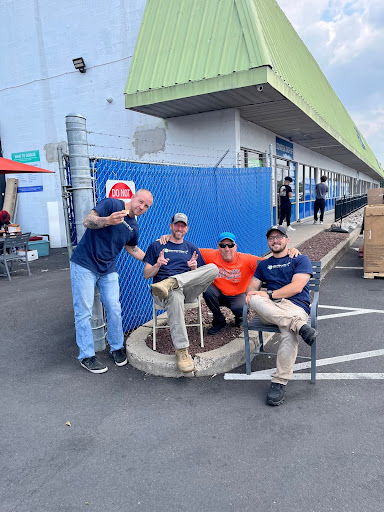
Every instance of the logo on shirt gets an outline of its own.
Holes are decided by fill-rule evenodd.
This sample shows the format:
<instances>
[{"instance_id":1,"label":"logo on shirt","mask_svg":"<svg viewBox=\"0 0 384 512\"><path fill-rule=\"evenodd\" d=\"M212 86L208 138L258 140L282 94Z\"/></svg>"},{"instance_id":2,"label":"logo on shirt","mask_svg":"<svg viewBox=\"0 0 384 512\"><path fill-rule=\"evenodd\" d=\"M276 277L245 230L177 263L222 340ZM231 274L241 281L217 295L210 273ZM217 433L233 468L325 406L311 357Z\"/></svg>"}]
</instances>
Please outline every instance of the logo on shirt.
<instances>
[{"instance_id":1,"label":"logo on shirt","mask_svg":"<svg viewBox=\"0 0 384 512\"><path fill-rule=\"evenodd\" d=\"M240 282L241 278L241 274L240 269L237 269L227 270L223 268L219 268L219 272L217 278L224 278L231 281L236 282Z\"/></svg>"},{"instance_id":2,"label":"logo on shirt","mask_svg":"<svg viewBox=\"0 0 384 512\"><path fill-rule=\"evenodd\" d=\"M277 268L282 268L290 266L291 262L286 262L288 263L282 264L268 265L268 270L271 270Z\"/></svg>"},{"instance_id":3,"label":"logo on shirt","mask_svg":"<svg viewBox=\"0 0 384 512\"><path fill-rule=\"evenodd\" d=\"M165 253L177 253L188 254L188 250L182 251L184 250L174 250L166 248L164 250Z\"/></svg>"}]
</instances>

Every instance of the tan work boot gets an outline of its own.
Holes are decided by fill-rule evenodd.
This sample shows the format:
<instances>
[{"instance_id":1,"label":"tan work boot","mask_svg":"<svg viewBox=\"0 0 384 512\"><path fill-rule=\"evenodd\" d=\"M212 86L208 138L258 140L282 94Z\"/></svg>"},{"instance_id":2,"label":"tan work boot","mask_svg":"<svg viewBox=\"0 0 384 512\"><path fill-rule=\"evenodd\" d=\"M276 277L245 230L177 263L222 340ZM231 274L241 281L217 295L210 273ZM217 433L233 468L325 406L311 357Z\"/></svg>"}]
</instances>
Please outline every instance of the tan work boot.
<instances>
[{"instance_id":1,"label":"tan work boot","mask_svg":"<svg viewBox=\"0 0 384 512\"><path fill-rule=\"evenodd\" d=\"M169 291L178 288L178 283L176 279L177 278L167 278L157 283L152 285L152 294L158 297L159 299L164 300L168 295Z\"/></svg>"},{"instance_id":2,"label":"tan work boot","mask_svg":"<svg viewBox=\"0 0 384 512\"><path fill-rule=\"evenodd\" d=\"M177 362L177 365L179 370L184 373L192 372L194 369L194 364L191 356L188 351L188 348L183 348L181 349L177 349L175 350Z\"/></svg>"}]
</instances>

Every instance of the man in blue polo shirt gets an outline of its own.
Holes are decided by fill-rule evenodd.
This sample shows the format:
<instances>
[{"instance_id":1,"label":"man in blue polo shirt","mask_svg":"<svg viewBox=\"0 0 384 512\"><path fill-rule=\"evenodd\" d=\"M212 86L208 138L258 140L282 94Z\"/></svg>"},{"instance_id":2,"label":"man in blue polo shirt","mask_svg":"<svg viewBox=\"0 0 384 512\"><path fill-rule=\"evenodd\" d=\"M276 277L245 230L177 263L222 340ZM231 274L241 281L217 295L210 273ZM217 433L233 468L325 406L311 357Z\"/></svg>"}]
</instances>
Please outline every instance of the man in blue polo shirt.
<instances>
[{"instance_id":1,"label":"man in blue polo shirt","mask_svg":"<svg viewBox=\"0 0 384 512\"><path fill-rule=\"evenodd\" d=\"M139 232L138 224L135 217L141 215L146 212L153 202L153 197L151 192L145 189L141 189L133 195L129 203L118 199L108 198L100 201L86 218L83 224L87 228L71 258L70 262L73 302L75 315L76 341L80 351L78 359L83 367L93 373L104 373L109 369L96 358L95 354L91 322L95 285L99 289L101 301L105 308L107 319L107 338L115 364L120 367L128 363L123 347L124 337L122 326L118 276L116 266L116 257L124 246L128 253L136 259L142 261L145 253L137 247Z\"/></svg>"},{"instance_id":2,"label":"man in blue polo shirt","mask_svg":"<svg viewBox=\"0 0 384 512\"><path fill-rule=\"evenodd\" d=\"M267 405L279 405L284 401L285 387L293 372L293 367L297 356L299 336L309 345L313 344L317 332L307 324L310 307L310 300L308 282L312 274L312 263L306 255L299 255L295 258L290 258L288 254L288 238L285 228L281 226L272 226L267 233L268 245L272 253L271 258L259 261L254 275L248 288L246 300L250 307L255 310L258 315L265 324L273 324L278 326L281 334L281 342L277 354L276 372L272 376L272 380L267 399ZM266 283L267 291L259 291L263 282Z\"/></svg>"},{"instance_id":3,"label":"man in blue polo shirt","mask_svg":"<svg viewBox=\"0 0 384 512\"><path fill-rule=\"evenodd\" d=\"M144 279L153 278L152 293L155 302L167 310L171 336L175 351L178 369L186 374L194 370L193 360L188 351L189 343L185 322L184 309L184 302L192 302L217 278L218 270L217 265L211 264L205 265L199 249L194 243L183 240L188 230L188 217L183 213L178 213L173 216L170 226L171 234L168 242L163 246L159 240L152 243L149 247L145 255Z\"/></svg>"}]
</instances>

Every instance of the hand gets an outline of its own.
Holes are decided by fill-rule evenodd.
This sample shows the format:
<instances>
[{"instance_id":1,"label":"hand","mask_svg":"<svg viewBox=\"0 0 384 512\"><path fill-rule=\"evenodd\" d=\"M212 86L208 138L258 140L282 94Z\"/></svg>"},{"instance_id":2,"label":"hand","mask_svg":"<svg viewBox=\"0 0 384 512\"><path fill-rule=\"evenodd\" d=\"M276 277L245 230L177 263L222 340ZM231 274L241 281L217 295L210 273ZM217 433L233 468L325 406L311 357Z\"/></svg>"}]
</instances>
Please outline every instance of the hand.
<instances>
[{"instance_id":1,"label":"hand","mask_svg":"<svg viewBox=\"0 0 384 512\"><path fill-rule=\"evenodd\" d=\"M291 248L288 250L288 254L290 258L294 258L298 256L299 255L301 255L301 252L296 248Z\"/></svg>"},{"instance_id":2,"label":"hand","mask_svg":"<svg viewBox=\"0 0 384 512\"><path fill-rule=\"evenodd\" d=\"M189 265L190 270L194 270L197 269L197 263L198 255L195 250L190 260L188 261L187 262L188 267Z\"/></svg>"},{"instance_id":3,"label":"hand","mask_svg":"<svg viewBox=\"0 0 384 512\"><path fill-rule=\"evenodd\" d=\"M166 235L162 235L159 240L158 238L157 241L159 241L161 245L165 245L170 239L171 237L172 236L168 234Z\"/></svg>"},{"instance_id":4,"label":"hand","mask_svg":"<svg viewBox=\"0 0 384 512\"><path fill-rule=\"evenodd\" d=\"M267 297L268 299L268 293L265 291L249 291L246 296L246 302L249 306L249 303L252 297L256 295L259 296L263 297Z\"/></svg>"},{"instance_id":5,"label":"hand","mask_svg":"<svg viewBox=\"0 0 384 512\"><path fill-rule=\"evenodd\" d=\"M107 217L109 226L110 225L117 225L123 223L123 222L126 215L124 210L116 212L112 213L109 217Z\"/></svg>"},{"instance_id":6,"label":"hand","mask_svg":"<svg viewBox=\"0 0 384 512\"><path fill-rule=\"evenodd\" d=\"M157 260L157 265L160 267L167 264L169 260L169 258L165 258L164 254L164 250L162 250L159 255L158 259Z\"/></svg>"}]
</instances>

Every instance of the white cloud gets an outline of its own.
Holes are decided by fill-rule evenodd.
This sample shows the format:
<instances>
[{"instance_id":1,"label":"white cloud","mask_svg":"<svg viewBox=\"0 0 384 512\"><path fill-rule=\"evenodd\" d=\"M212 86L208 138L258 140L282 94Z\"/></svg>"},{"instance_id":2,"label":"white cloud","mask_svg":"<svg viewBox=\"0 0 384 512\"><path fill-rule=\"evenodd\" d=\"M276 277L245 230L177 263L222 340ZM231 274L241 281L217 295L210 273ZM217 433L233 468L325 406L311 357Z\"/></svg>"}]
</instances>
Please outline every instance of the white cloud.
<instances>
[{"instance_id":1,"label":"white cloud","mask_svg":"<svg viewBox=\"0 0 384 512\"><path fill-rule=\"evenodd\" d=\"M293 6L291 0L276 0L318 63L350 114L356 125L364 136L380 162L384 165L384 86L384 7L384 0L302 0Z\"/></svg>"}]
</instances>

